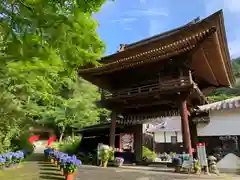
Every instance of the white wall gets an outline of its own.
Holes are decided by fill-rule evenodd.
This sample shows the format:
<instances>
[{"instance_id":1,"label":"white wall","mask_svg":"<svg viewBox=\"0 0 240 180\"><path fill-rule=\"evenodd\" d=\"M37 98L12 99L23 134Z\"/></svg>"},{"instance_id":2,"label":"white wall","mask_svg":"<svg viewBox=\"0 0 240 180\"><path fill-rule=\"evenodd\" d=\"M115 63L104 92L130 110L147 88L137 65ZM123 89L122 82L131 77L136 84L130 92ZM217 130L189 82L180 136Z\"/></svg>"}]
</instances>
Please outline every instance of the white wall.
<instances>
[{"instance_id":1,"label":"white wall","mask_svg":"<svg viewBox=\"0 0 240 180\"><path fill-rule=\"evenodd\" d=\"M214 111L210 112L210 123L208 124L198 124L197 128L198 136L215 136L234 135L240 135L240 110L239 108L237 109L228 110L222 111Z\"/></svg>"},{"instance_id":2,"label":"white wall","mask_svg":"<svg viewBox=\"0 0 240 180\"><path fill-rule=\"evenodd\" d=\"M155 137L154 139L156 143L165 143L164 132L157 132L156 134L155 132ZM166 143L171 143L171 136L176 136L175 132L165 132L166 134ZM182 134L181 132L177 132L177 140L178 142L182 142Z\"/></svg>"},{"instance_id":3,"label":"white wall","mask_svg":"<svg viewBox=\"0 0 240 180\"><path fill-rule=\"evenodd\" d=\"M155 127L153 126L155 125L151 124L147 123L149 124L143 124L143 129L142 127L143 133L146 133L146 130L149 128Z\"/></svg>"},{"instance_id":4,"label":"white wall","mask_svg":"<svg viewBox=\"0 0 240 180\"><path fill-rule=\"evenodd\" d=\"M214 136L235 135L240 135L240 108L236 109L220 111L211 111L210 114L210 123L206 124L198 124L197 126L197 130L198 136ZM165 132L161 131L155 133L155 142L160 143L164 143L164 133ZM175 132L166 131L166 143L171 143L171 136L175 136ZM178 142L182 142L182 135L181 131L177 131L177 136ZM174 125L178 124L182 124L180 118L175 120ZM168 125L173 126L173 124L172 123L168 123ZM172 127L168 127L169 130Z\"/></svg>"}]
</instances>

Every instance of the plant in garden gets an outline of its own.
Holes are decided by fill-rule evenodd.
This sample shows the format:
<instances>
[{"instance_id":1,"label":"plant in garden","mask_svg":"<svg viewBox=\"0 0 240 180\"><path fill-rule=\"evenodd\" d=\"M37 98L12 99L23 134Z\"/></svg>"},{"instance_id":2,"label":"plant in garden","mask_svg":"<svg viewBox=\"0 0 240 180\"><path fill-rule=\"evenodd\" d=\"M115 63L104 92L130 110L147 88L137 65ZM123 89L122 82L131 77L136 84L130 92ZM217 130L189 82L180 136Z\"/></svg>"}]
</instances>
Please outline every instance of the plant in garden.
<instances>
[{"instance_id":1,"label":"plant in garden","mask_svg":"<svg viewBox=\"0 0 240 180\"><path fill-rule=\"evenodd\" d=\"M175 172L180 172L182 165L183 162L181 158L179 157L174 157L172 160L172 164L173 164L175 168Z\"/></svg>"},{"instance_id":2,"label":"plant in garden","mask_svg":"<svg viewBox=\"0 0 240 180\"><path fill-rule=\"evenodd\" d=\"M160 155L160 159L163 161L169 161L171 158L170 154L169 156L165 151L164 153Z\"/></svg>"},{"instance_id":3,"label":"plant in garden","mask_svg":"<svg viewBox=\"0 0 240 180\"><path fill-rule=\"evenodd\" d=\"M199 160L196 160L194 163L194 164L193 168L195 173L197 174L201 173L201 165Z\"/></svg>"},{"instance_id":4,"label":"plant in garden","mask_svg":"<svg viewBox=\"0 0 240 180\"><path fill-rule=\"evenodd\" d=\"M68 154L76 154L82 138L81 136L76 136L72 137L69 137L65 139L61 142L58 143L57 147L58 151L64 152Z\"/></svg>"},{"instance_id":5,"label":"plant in garden","mask_svg":"<svg viewBox=\"0 0 240 180\"><path fill-rule=\"evenodd\" d=\"M0 167L1 169L5 167L11 167L11 165L17 165L22 162L24 158L24 154L23 151L18 151L16 152L10 152L0 155Z\"/></svg>"},{"instance_id":6,"label":"plant in garden","mask_svg":"<svg viewBox=\"0 0 240 180\"><path fill-rule=\"evenodd\" d=\"M170 152L170 154L169 154L171 158L177 157L175 156L178 155L174 152Z\"/></svg>"},{"instance_id":7,"label":"plant in garden","mask_svg":"<svg viewBox=\"0 0 240 180\"><path fill-rule=\"evenodd\" d=\"M142 157L143 155L143 160L148 161L154 161L155 160L157 156L156 153L147 148L148 147L143 146L142 149L143 147L143 153Z\"/></svg>"},{"instance_id":8,"label":"plant in garden","mask_svg":"<svg viewBox=\"0 0 240 180\"><path fill-rule=\"evenodd\" d=\"M122 166L122 165L124 161L125 160L121 157L117 157L114 159L114 163L116 167L118 167Z\"/></svg>"},{"instance_id":9,"label":"plant in garden","mask_svg":"<svg viewBox=\"0 0 240 180\"><path fill-rule=\"evenodd\" d=\"M98 61L104 52L105 46L98 36L96 29L98 25L97 21L93 18L93 14L100 9L105 0L63 0L59 1L51 0L39 0L35 1L31 0L0 0L0 7L1 14L0 19L0 81L0 145L0 153L11 150L12 146L11 142L14 137L19 136L33 124L39 123L55 128L60 132L60 141L67 130L73 127L80 127L98 122L101 111L96 105L96 100L101 99L96 87L78 77L77 73L79 68L89 66L99 65Z\"/></svg>"},{"instance_id":10,"label":"plant in garden","mask_svg":"<svg viewBox=\"0 0 240 180\"><path fill-rule=\"evenodd\" d=\"M81 161L77 159L75 155L67 157L65 162L64 171L68 173L74 173L81 164Z\"/></svg>"},{"instance_id":11,"label":"plant in garden","mask_svg":"<svg viewBox=\"0 0 240 180\"><path fill-rule=\"evenodd\" d=\"M6 160L5 165L6 167L10 167L10 166L12 163L12 152L8 152L10 153L3 154L2 157L5 158L5 162Z\"/></svg>"},{"instance_id":12,"label":"plant in garden","mask_svg":"<svg viewBox=\"0 0 240 180\"><path fill-rule=\"evenodd\" d=\"M102 145L99 150L99 160L101 161L101 165L104 167L108 167L107 166L109 160L114 160L114 150L113 148L108 146L109 145Z\"/></svg>"},{"instance_id":13,"label":"plant in garden","mask_svg":"<svg viewBox=\"0 0 240 180\"><path fill-rule=\"evenodd\" d=\"M53 159L58 162L58 166L59 165L61 169L63 169L65 174L74 173L81 164L81 161L77 159L76 155L70 156L68 154L54 150L53 150L49 148L44 150L45 157L48 159Z\"/></svg>"},{"instance_id":14,"label":"plant in garden","mask_svg":"<svg viewBox=\"0 0 240 180\"><path fill-rule=\"evenodd\" d=\"M23 161L24 157L24 153L22 151L18 151L12 154L12 162L16 164L21 163Z\"/></svg>"},{"instance_id":15,"label":"plant in garden","mask_svg":"<svg viewBox=\"0 0 240 180\"><path fill-rule=\"evenodd\" d=\"M5 165L6 159L5 161L5 157L4 159L0 154L0 169L3 169Z\"/></svg>"}]
</instances>

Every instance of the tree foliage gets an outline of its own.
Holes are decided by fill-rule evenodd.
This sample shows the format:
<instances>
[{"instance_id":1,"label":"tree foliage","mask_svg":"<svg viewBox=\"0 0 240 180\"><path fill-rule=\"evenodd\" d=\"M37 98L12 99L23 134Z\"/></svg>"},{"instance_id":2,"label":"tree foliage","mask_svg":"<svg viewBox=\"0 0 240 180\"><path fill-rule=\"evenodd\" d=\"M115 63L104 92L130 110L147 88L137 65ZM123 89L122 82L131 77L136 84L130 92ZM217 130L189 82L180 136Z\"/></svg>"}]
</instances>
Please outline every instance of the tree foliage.
<instances>
[{"instance_id":1,"label":"tree foliage","mask_svg":"<svg viewBox=\"0 0 240 180\"><path fill-rule=\"evenodd\" d=\"M103 54L105 49L105 45L100 39L96 31L98 24L96 20L92 17L93 13L99 11L105 0L6 0L0 2L0 86L1 93L0 98L0 104L1 110L0 121L5 126L1 126L0 141L0 145L6 140L6 134L9 133L9 141L18 133L20 128L28 127L33 122L37 122L58 127L63 132L69 126L75 126L80 127L89 124L95 123L98 119L101 109L98 109L95 102L99 97L96 87L86 82L78 77L77 71L80 67L88 65L98 64L98 60Z\"/></svg>"},{"instance_id":2,"label":"tree foliage","mask_svg":"<svg viewBox=\"0 0 240 180\"><path fill-rule=\"evenodd\" d=\"M219 88L217 89L209 95L210 102L211 101L216 102L214 101L219 101L223 100L237 96L240 96L240 58L237 58L232 60L232 66L234 75L236 79L236 81L235 85L231 88Z\"/></svg>"}]
</instances>

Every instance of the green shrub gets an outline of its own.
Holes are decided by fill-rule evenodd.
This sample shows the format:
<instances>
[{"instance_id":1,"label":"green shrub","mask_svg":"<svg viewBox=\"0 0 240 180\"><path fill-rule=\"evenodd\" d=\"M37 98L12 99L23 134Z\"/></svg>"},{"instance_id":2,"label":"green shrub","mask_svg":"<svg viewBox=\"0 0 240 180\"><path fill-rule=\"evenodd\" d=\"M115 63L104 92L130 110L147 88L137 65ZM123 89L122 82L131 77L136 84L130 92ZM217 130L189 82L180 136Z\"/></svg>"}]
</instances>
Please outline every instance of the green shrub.
<instances>
[{"instance_id":1,"label":"green shrub","mask_svg":"<svg viewBox=\"0 0 240 180\"><path fill-rule=\"evenodd\" d=\"M56 143L55 143L51 146L54 147L54 148L60 150L58 151L64 152L70 154L76 154L82 138L81 136L77 136L73 137L69 137L63 140L62 142Z\"/></svg>"},{"instance_id":2,"label":"green shrub","mask_svg":"<svg viewBox=\"0 0 240 180\"><path fill-rule=\"evenodd\" d=\"M33 143L32 145L29 141L29 139L32 135L28 132L25 132L16 139L14 141L12 144L14 150L12 151L15 151L23 149L27 149L28 153L32 153L34 150Z\"/></svg>"},{"instance_id":3,"label":"green shrub","mask_svg":"<svg viewBox=\"0 0 240 180\"><path fill-rule=\"evenodd\" d=\"M147 148L148 147L143 146L142 149L143 147L143 160L155 160L157 156L156 153Z\"/></svg>"}]
</instances>

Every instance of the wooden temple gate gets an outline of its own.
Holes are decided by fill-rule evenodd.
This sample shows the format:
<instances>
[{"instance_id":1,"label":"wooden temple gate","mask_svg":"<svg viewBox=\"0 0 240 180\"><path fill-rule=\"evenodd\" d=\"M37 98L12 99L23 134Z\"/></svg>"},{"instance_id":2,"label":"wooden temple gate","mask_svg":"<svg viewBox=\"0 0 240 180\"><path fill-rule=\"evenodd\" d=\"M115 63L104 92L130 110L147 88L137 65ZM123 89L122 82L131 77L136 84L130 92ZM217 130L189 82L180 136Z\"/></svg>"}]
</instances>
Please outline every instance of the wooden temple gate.
<instances>
[{"instance_id":1,"label":"wooden temple gate","mask_svg":"<svg viewBox=\"0 0 240 180\"><path fill-rule=\"evenodd\" d=\"M219 87L229 87L234 83L234 79L230 63L230 59L225 34L222 11L220 11L200 21L193 21L181 27L135 43L121 46L121 50L116 53L101 59L102 66L83 68L78 71L80 76L98 86L102 89L102 98L101 103L103 107L112 110L112 117L110 135L110 145L115 146L115 133L116 123L120 123L126 125L135 124L135 153L137 161L142 161L142 124L157 118L179 114L181 117L184 147L185 152L192 154L192 145L189 125L193 124L191 121L191 112L196 106L208 103L205 97L212 89Z\"/></svg>"}]
</instances>

